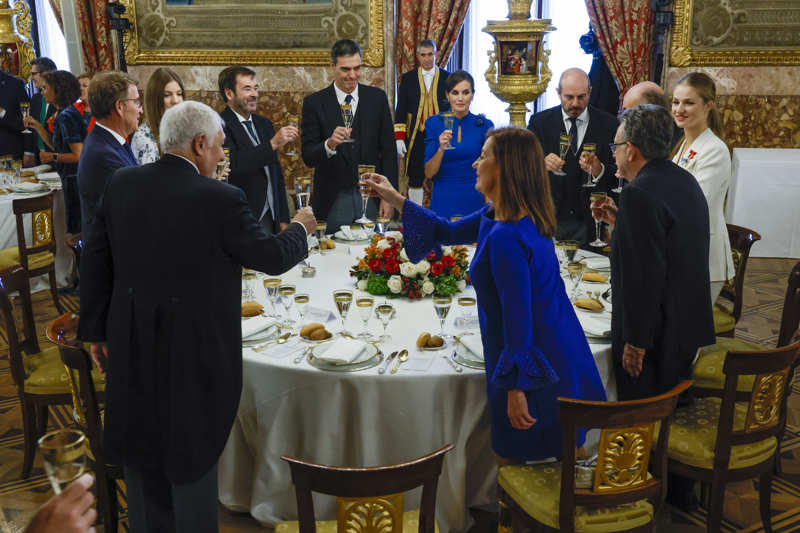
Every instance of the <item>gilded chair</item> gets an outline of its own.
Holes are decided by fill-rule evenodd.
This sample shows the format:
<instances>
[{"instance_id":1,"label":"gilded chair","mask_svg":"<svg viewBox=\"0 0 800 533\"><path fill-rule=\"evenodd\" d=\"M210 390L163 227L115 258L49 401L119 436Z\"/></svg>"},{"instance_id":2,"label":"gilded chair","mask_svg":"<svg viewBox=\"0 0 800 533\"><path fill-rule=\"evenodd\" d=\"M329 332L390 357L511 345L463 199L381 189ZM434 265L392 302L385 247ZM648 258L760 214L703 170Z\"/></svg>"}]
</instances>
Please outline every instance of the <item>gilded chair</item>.
<instances>
[{"instance_id":1,"label":"gilded chair","mask_svg":"<svg viewBox=\"0 0 800 533\"><path fill-rule=\"evenodd\" d=\"M334 467L317 464L286 456L281 458L289 463L296 494L299 521L276 524L275 533L334 533L338 531L352 533L373 533L377 531L388 533L438 533L438 527L435 521L436 492L445 453L454 448L451 443L422 457L398 464L373 467ZM315 521L312 492L337 496L337 520L325 521ZM403 512L403 493L421 486L422 490L421 509Z\"/></svg>"},{"instance_id":2,"label":"gilded chair","mask_svg":"<svg viewBox=\"0 0 800 533\"><path fill-rule=\"evenodd\" d=\"M598 402L558 398L560 423L563 429L563 446L562 461L555 463L504 466L499 469L498 482L500 489L500 525L498 530L521 532L527 528L539 531L584 532L654 532L656 512L665 498L666 455L669 432L669 420L675 408L679 394L690 387L691 381L685 381L666 393L656 397L624 402ZM576 488L576 432L578 428L601 428L598 456L589 488Z\"/></svg>"},{"instance_id":3,"label":"gilded chair","mask_svg":"<svg viewBox=\"0 0 800 533\"><path fill-rule=\"evenodd\" d=\"M764 530L768 533L772 531L770 515L771 484L777 456L778 442L786 423L786 401L800 342L772 350L729 352L724 363L725 384L722 399L715 397L699 398L691 404L676 410L668 439L668 468L670 472L699 481L710 488L706 526L709 533L719 531L726 483L759 478L759 501ZM741 383L741 376L754 376L753 390L747 394L737 390L737 382Z\"/></svg>"},{"instance_id":4,"label":"gilded chair","mask_svg":"<svg viewBox=\"0 0 800 533\"><path fill-rule=\"evenodd\" d=\"M53 192L45 195L30 198L14 199L12 203L12 208L16 218L16 225L18 246L0 250L0 269L6 268L16 264L21 264L28 274L29 278L47 274L49 279L51 293L55 306L60 314L65 312L59 300L55 272L55 259L57 247L54 236L53 215ZM24 228L24 217L27 213L31 215L32 241L31 247L27 245Z\"/></svg>"},{"instance_id":5,"label":"gilded chair","mask_svg":"<svg viewBox=\"0 0 800 533\"><path fill-rule=\"evenodd\" d=\"M717 336L734 337L735 327L741 316L743 304L743 289L746 267L752 245L762 237L756 232L744 227L728 224L727 228L732 251L735 273L734 278L723 286L720 296L730 301L731 306L724 306L712 301L715 330Z\"/></svg>"}]
</instances>

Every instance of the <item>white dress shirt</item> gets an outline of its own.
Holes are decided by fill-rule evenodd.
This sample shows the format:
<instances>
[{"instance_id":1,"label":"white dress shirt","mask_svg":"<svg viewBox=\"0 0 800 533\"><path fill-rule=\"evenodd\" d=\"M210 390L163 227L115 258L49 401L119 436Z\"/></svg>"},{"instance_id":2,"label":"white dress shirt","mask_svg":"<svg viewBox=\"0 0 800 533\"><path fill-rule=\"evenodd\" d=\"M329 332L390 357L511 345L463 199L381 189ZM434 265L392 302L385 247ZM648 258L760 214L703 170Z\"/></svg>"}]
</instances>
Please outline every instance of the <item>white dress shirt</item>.
<instances>
[{"instance_id":1,"label":"white dress shirt","mask_svg":"<svg viewBox=\"0 0 800 533\"><path fill-rule=\"evenodd\" d=\"M343 92L335 83L333 85L338 102L340 106L345 104L345 97L349 94L353 97L350 103L353 116L355 116L357 109L359 97L358 94L358 83L352 93ZM336 150L332 150L327 146L327 139L322 142L328 158L332 157L337 154Z\"/></svg>"},{"instance_id":2,"label":"white dress shirt","mask_svg":"<svg viewBox=\"0 0 800 533\"><path fill-rule=\"evenodd\" d=\"M123 145L127 142L125 138L117 132L108 127L104 125L99 121L95 121L95 125L100 127L111 133L114 138L122 145Z\"/></svg>"},{"instance_id":3,"label":"white dress shirt","mask_svg":"<svg viewBox=\"0 0 800 533\"><path fill-rule=\"evenodd\" d=\"M277 217L273 205L274 201L272 191L271 177L268 166L263 166L266 176L267 185L266 189L267 200L258 218L259 222L264 217L267 211L271 211L271 215L274 221L277 223ZM252 114L250 118L245 118L237 112L231 107L231 110L237 118L255 146L260 144L254 122L252 120ZM250 131L244 123L248 121L251 122L253 131L256 136L255 139L250 133Z\"/></svg>"},{"instance_id":4,"label":"white dress shirt","mask_svg":"<svg viewBox=\"0 0 800 533\"><path fill-rule=\"evenodd\" d=\"M430 90L432 83L438 69L435 65L429 70L422 69L422 74L423 80L425 84L426 90Z\"/></svg>"}]
</instances>

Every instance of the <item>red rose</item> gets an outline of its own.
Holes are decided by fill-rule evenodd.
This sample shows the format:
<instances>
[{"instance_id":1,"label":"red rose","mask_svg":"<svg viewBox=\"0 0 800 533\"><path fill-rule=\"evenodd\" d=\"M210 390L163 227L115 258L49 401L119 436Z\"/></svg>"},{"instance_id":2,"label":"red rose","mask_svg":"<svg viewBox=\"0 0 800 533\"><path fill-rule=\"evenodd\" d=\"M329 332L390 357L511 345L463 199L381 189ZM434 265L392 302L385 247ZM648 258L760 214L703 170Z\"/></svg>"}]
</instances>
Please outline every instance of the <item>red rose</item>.
<instances>
[{"instance_id":1,"label":"red rose","mask_svg":"<svg viewBox=\"0 0 800 533\"><path fill-rule=\"evenodd\" d=\"M430 271L433 276L437 276L442 274L443 268L442 264L437 262L438 263L432 263L430 266Z\"/></svg>"},{"instance_id":2,"label":"red rose","mask_svg":"<svg viewBox=\"0 0 800 533\"><path fill-rule=\"evenodd\" d=\"M369 261L369 268L374 272L379 272L381 269L383 265L383 261L378 258L374 258Z\"/></svg>"},{"instance_id":3,"label":"red rose","mask_svg":"<svg viewBox=\"0 0 800 533\"><path fill-rule=\"evenodd\" d=\"M436 258L436 255L435 250L429 253L426 258L429 261L431 261Z\"/></svg>"},{"instance_id":4,"label":"red rose","mask_svg":"<svg viewBox=\"0 0 800 533\"><path fill-rule=\"evenodd\" d=\"M386 261L386 270L391 274L395 274L400 271L399 270L399 262L393 258L388 258Z\"/></svg>"},{"instance_id":5,"label":"red rose","mask_svg":"<svg viewBox=\"0 0 800 533\"><path fill-rule=\"evenodd\" d=\"M401 248L401 244L397 242L395 242L392 246L394 249L399 250Z\"/></svg>"},{"instance_id":6,"label":"red rose","mask_svg":"<svg viewBox=\"0 0 800 533\"><path fill-rule=\"evenodd\" d=\"M446 268L449 268L453 266L455 262L453 257L451 256L443 256L441 260L442 265Z\"/></svg>"},{"instance_id":7,"label":"red rose","mask_svg":"<svg viewBox=\"0 0 800 533\"><path fill-rule=\"evenodd\" d=\"M393 259L396 257L397 253L395 249L391 248L386 248L388 249L383 250L382 254L383 258L389 260L389 259Z\"/></svg>"}]
</instances>

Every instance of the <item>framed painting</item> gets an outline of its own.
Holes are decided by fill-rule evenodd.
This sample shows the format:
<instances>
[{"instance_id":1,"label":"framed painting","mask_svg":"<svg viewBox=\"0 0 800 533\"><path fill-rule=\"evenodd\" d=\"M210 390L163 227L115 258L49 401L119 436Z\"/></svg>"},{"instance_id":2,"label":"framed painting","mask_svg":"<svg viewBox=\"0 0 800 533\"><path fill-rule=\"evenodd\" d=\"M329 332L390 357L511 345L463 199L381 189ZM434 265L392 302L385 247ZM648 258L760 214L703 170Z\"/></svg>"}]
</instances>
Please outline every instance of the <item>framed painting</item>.
<instances>
[{"instance_id":1,"label":"framed painting","mask_svg":"<svg viewBox=\"0 0 800 533\"><path fill-rule=\"evenodd\" d=\"M800 65L800 3L796 0L674 0L674 20L670 56L670 65L680 67L698 65L733 66L756 65Z\"/></svg>"},{"instance_id":2,"label":"framed painting","mask_svg":"<svg viewBox=\"0 0 800 533\"><path fill-rule=\"evenodd\" d=\"M233 64L262 65L324 65L330 63L330 49L333 43L342 38L354 39L362 49L363 63L368 66L380 66L384 64L383 0L120 0L126 8L125 15L133 24L126 50L126 61L130 64L228 65Z\"/></svg>"}]
</instances>

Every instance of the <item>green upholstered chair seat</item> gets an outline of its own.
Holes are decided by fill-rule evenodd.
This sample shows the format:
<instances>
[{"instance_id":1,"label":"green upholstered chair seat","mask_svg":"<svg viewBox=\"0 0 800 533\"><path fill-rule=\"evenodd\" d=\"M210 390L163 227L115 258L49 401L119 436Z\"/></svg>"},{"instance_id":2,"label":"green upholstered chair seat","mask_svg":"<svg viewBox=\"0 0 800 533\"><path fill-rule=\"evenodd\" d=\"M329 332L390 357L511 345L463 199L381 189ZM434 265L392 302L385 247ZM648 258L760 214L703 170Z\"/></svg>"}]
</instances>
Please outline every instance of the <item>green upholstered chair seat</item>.
<instances>
[{"instance_id":1,"label":"green upholstered chair seat","mask_svg":"<svg viewBox=\"0 0 800 533\"><path fill-rule=\"evenodd\" d=\"M703 348L693 366L691 379L694 380L694 386L703 388L723 390L725 381L725 375L723 371L726 356L729 351L751 351L763 349L759 346L736 338L718 337L714 345ZM751 392L756 378L752 375L744 375L739 377L737 389L743 392Z\"/></svg>"},{"instance_id":2,"label":"green upholstered chair seat","mask_svg":"<svg viewBox=\"0 0 800 533\"><path fill-rule=\"evenodd\" d=\"M668 450L669 458L694 467L713 470L714 450L717 437L718 422L721 403L720 398L708 397L698 399L688 406L677 409L670 427ZM731 446L730 469L744 468L758 464L770 458L777 448L777 441L773 436L758 442ZM737 403L735 407L733 430L740 431L744 429L747 413L747 404Z\"/></svg>"},{"instance_id":3,"label":"green upholstered chair seat","mask_svg":"<svg viewBox=\"0 0 800 533\"><path fill-rule=\"evenodd\" d=\"M713 307L713 318L716 335L717 334L725 333L734 330L736 325L736 320L728 311L721 306L715 304Z\"/></svg>"},{"instance_id":4,"label":"green upholstered chair seat","mask_svg":"<svg viewBox=\"0 0 800 533\"><path fill-rule=\"evenodd\" d=\"M403 512L403 525L402 529L403 533L417 533L419 528L419 509ZM299 533L299 521L293 521L291 522L281 522L276 525L275 529L275 533ZM337 520L331 520L329 521L316 521L316 529L317 533L337 533ZM438 524L435 523L435 532L439 532Z\"/></svg>"},{"instance_id":5,"label":"green upholstered chair seat","mask_svg":"<svg viewBox=\"0 0 800 533\"><path fill-rule=\"evenodd\" d=\"M547 463L539 465L519 466L505 466L499 469L498 483L526 513L539 522L553 528L558 529L561 474L561 463ZM593 508L581 506L576 506L575 517L575 532L603 533L621 531L645 525L652 521L654 510L652 505L645 499L636 502L610 507Z\"/></svg>"},{"instance_id":6,"label":"green upholstered chair seat","mask_svg":"<svg viewBox=\"0 0 800 533\"><path fill-rule=\"evenodd\" d=\"M31 394L70 394L70 386L67 371L61 360L57 346L52 346L38 353L23 356L23 364L25 372L24 392ZM105 383L103 378L97 370L93 369L93 377L97 390L104 390Z\"/></svg>"},{"instance_id":7,"label":"green upholstered chair seat","mask_svg":"<svg viewBox=\"0 0 800 533\"><path fill-rule=\"evenodd\" d=\"M54 254L48 251L44 251L29 255L28 258L28 267L32 270L46 266L53 262L54 258ZM0 251L0 269L6 268L15 264L21 264L18 247L13 247L1 250Z\"/></svg>"}]
</instances>

